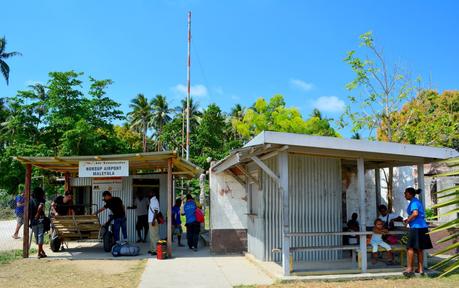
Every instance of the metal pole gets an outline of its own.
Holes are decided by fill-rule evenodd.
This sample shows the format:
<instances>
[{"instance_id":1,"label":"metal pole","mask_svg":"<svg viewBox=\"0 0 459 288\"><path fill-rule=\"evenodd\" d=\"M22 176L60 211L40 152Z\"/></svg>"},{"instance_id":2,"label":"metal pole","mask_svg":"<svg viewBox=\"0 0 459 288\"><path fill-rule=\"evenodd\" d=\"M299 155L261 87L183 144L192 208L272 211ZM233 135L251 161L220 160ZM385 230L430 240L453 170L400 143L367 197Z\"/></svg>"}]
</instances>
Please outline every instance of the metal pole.
<instances>
[{"instance_id":1,"label":"metal pole","mask_svg":"<svg viewBox=\"0 0 459 288\"><path fill-rule=\"evenodd\" d=\"M172 257L172 210L171 212L172 206L172 195L173 191L172 187L173 183L172 166L172 158L168 158L167 179L167 243L168 257Z\"/></svg>"},{"instance_id":2,"label":"metal pole","mask_svg":"<svg viewBox=\"0 0 459 288\"><path fill-rule=\"evenodd\" d=\"M23 258L28 258L29 256L29 219L31 215L29 215L30 192L31 190L31 183L32 165L30 164L26 164L25 186L24 205L24 216L23 237Z\"/></svg>"},{"instance_id":3,"label":"metal pole","mask_svg":"<svg viewBox=\"0 0 459 288\"><path fill-rule=\"evenodd\" d=\"M360 231L365 232L366 230L366 221L365 186L365 180L364 159L360 157L357 161L357 176L359 196L360 220ZM361 235L360 238L361 265L362 274L367 272L367 250L366 235Z\"/></svg>"},{"instance_id":4,"label":"metal pole","mask_svg":"<svg viewBox=\"0 0 459 288\"><path fill-rule=\"evenodd\" d=\"M418 188L422 190L421 194L420 195L420 199L422 203L424 209L425 211L425 201L426 203L425 190L424 171L424 164L422 163L417 165L417 172ZM428 260L427 258L428 254L426 250L424 250L423 254L423 267L427 267L428 265Z\"/></svg>"},{"instance_id":5,"label":"metal pole","mask_svg":"<svg viewBox=\"0 0 459 288\"><path fill-rule=\"evenodd\" d=\"M288 152L284 151L279 153L278 157L279 165L279 172L280 188L282 200L282 217L283 221L282 240L282 258L283 276L289 276L291 271L290 254L290 238L287 233L290 233L289 222L289 200L288 181L289 177L288 160Z\"/></svg>"},{"instance_id":6,"label":"metal pole","mask_svg":"<svg viewBox=\"0 0 459 288\"><path fill-rule=\"evenodd\" d=\"M186 140L186 160L189 160L189 156L190 134L190 77L191 59L190 55L191 29L191 11L189 11L188 14L188 50L187 71L187 99L186 120L186 125L187 129Z\"/></svg>"}]
</instances>

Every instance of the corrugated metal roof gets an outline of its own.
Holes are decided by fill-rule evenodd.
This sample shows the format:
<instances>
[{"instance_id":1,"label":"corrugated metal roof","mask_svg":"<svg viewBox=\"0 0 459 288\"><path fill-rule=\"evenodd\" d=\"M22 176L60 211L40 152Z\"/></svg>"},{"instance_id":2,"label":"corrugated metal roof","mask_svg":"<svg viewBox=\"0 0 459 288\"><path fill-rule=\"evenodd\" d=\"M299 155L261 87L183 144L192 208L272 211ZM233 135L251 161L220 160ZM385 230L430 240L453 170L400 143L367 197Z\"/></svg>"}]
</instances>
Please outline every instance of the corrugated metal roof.
<instances>
[{"instance_id":1,"label":"corrugated metal roof","mask_svg":"<svg viewBox=\"0 0 459 288\"><path fill-rule=\"evenodd\" d=\"M39 168L57 172L69 172L74 173L78 172L78 166L80 161L129 160L129 168L133 170L146 169L144 170L166 169L168 159L172 159L173 165L174 166L173 171L184 176L193 177L198 176L202 171L202 169L190 162L180 158L175 151L163 151L161 152L152 152L125 154L103 155L81 156L57 157L38 157L18 156L14 158L24 164L30 164Z\"/></svg>"}]
</instances>

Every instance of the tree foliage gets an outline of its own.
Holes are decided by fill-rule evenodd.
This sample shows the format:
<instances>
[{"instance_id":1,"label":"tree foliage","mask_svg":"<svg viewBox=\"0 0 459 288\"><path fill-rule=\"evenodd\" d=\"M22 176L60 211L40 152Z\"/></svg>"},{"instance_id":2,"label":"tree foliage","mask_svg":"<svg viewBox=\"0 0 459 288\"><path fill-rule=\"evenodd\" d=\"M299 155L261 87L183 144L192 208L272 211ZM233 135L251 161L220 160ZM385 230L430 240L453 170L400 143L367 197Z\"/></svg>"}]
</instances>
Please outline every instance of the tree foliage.
<instances>
[{"instance_id":1,"label":"tree foliage","mask_svg":"<svg viewBox=\"0 0 459 288\"><path fill-rule=\"evenodd\" d=\"M330 125L328 119L324 119L314 116L305 121L297 108L288 108L282 95L277 94L272 97L269 102L262 98L257 99L253 106L247 109L243 117L239 118L233 118L233 124L237 132L246 140L248 140L263 131L275 131L282 132L301 133L314 135L333 136L339 136L336 132Z\"/></svg>"},{"instance_id":2,"label":"tree foliage","mask_svg":"<svg viewBox=\"0 0 459 288\"><path fill-rule=\"evenodd\" d=\"M432 90L423 90L411 101L403 105L402 110L391 113L393 134L392 140L396 142L435 146L450 147L459 150L459 91L445 91L440 94L436 91ZM387 129L383 128L378 130L378 138L386 141L388 140Z\"/></svg>"}]
</instances>

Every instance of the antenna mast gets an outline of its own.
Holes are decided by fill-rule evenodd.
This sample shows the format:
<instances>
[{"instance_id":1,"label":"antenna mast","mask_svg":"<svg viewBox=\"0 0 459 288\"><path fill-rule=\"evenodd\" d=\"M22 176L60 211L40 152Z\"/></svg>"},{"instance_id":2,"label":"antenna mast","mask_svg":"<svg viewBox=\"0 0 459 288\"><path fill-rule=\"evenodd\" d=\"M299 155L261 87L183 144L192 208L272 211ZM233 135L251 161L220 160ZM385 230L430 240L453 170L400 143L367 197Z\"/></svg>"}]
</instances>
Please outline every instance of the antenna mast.
<instances>
[{"instance_id":1,"label":"antenna mast","mask_svg":"<svg viewBox=\"0 0 459 288\"><path fill-rule=\"evenodd\" d=\"M190 76L191 60L190 56L191 32L191 11L189 11L188 14L188 50L187 71L187 98L186 119L186 160L190 160L189 159L190 150L189 152L190 145Z\"/></svg>"}]
</instances>

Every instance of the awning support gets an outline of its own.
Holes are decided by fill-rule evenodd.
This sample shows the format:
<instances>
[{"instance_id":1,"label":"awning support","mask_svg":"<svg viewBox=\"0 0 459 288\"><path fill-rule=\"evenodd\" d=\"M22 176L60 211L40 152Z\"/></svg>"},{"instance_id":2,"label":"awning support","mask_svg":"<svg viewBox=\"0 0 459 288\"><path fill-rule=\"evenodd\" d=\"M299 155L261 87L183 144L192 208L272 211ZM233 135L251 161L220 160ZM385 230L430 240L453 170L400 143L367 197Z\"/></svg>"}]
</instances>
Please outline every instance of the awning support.
<instances>
[{"instance_id":1,"label":"awning support","mask_svg":"<svg viewBox=\"0 0 459 288\"><path fill-rule=\"evenodd\" d=\"M425 211L425 201L426 203L425 194L425 190L424 171L424 164L422 163L417 165L417 173L418 189L422 189L422 193L420 195L420 199L422 203L424 209ZM424 268L428 267L427 258L428 253L426 252L428 251L424 250L423 261L423 266Z\"/></svg>"},{"instance_id":2,"label":"awning support","mask_svg":"<svg viewBox=\"0 0 459 288\"><path fill-rule=\"evenodd\" d=\"M28 258L29 256L29 219L31 215L29 215L30 193L31 195L31 183L32 165L30 164L26 164L25 186L24 205L24 216L23 237L23 258Z\"/></svg>"},{"instance_id":3,"label":"awning support","mask_svg":"<svg viewBox=\"0 0 459 288\"><path fill-rule=\"evenodd\" d=\"M279 163L280 185L280 190L282 194L282 218L283 222L282 237L282 258L283 276L289 276L291 271L290 262L290 236L288 235L290 231L289 226L289 198L288 181L289 177L288 156L287 152L284 151L279 153L278 158Z\"/></svg>"},{"instance_id":4,"label":"awning support","mask_svg":"<svg viewBox=\"0 0 459 288\"><path fill-rule=\"evenodd\" d=\"M275 174L265 163L256 156L252 156L251 159L267 174L281 187L281 184L280 177Z\"/></svg>"},{"instance_id":5,"label":"awning support","mask_svg":"<svg viewBox=\"0 0 459 288\"><path fill-rule=\"evenodd\" d=\"M360 231L366 231L366 215L365 192L365 176L364 159L360 157L357 161L357 185L359 193L359 206L360 216L359 214L360 220ZM361 234L360 239L361 263L361 269L362 273L367 273L367 249L366 236Z\"/></svg>"}]
</instances>

